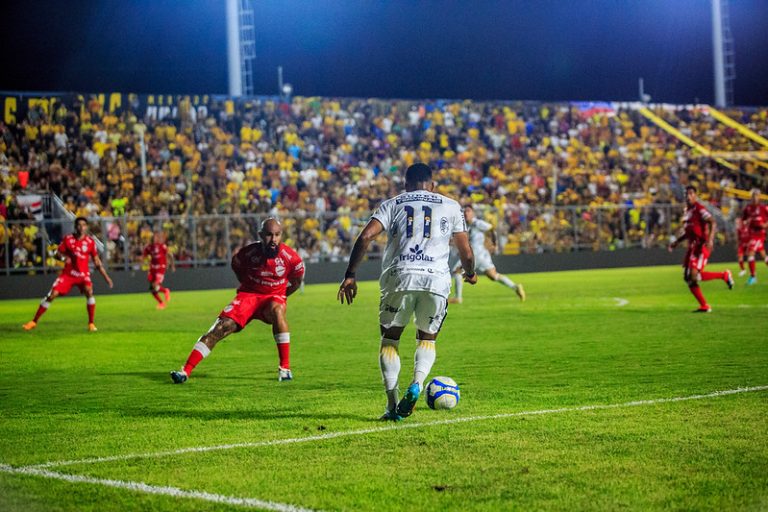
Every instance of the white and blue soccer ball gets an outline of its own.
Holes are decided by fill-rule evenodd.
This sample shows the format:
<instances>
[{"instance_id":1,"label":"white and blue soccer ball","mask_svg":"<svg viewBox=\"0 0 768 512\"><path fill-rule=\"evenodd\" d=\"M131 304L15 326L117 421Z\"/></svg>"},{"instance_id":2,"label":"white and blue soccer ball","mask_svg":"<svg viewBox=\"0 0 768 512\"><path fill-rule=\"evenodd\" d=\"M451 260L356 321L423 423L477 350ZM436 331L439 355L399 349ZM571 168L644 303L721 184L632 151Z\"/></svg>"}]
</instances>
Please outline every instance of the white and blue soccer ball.
<instances>
[{"instance_id":1,"label":"white and blue soccer ball","mask_svg":"<svg viewBox=\"0 0 768 512\"><path fill-rule=\"evenodd\" d=\"M443 376L439 376L432 379L427 386L426 390L427 392L426 398L428 406L432 409L451 409L457 406L460 399L460 388L454 380L448 377Z\"/></svg>"}]
</instances>

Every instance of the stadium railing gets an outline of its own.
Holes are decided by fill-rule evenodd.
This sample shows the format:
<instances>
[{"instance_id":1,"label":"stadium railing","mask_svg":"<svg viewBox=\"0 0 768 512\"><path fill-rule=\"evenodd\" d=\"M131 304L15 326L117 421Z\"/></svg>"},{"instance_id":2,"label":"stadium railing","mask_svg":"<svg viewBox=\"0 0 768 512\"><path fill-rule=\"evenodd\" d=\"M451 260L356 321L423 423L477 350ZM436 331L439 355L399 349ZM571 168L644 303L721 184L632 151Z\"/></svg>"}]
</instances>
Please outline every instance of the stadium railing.
<instances>
[{"instance_id":1,"label":"stadium railing","mask_svg":"<svg viewBox=\"0 0 768 512\"><path fill-rule=\"evenodd\" d=\"M488 208L477 212L495 226L498 245L488 247L497 254L533 254L551 252L610 251L634 248L664 247L678 228L683 206L667 204L652 204L643 206L615 206L507 207L504 211ZM260 224L268 214L241 214L235 215L98 217L89 219L91 232L100 242L102 260L113 270L141 270L145 268L142 256L143 248L151 242L154 231L164 231L179 268L228 265L235 250L255 238ZM283 241L298 250L307 262L345 261L356 237L369 218L369 213L327 213L320 215L296 212L280 216L284 227ZM2 227L6 235L0 245L3 274L56 272L63 265L55 257L57 245L62 235L71 230L72 222L66 219L35 221L5 221ZM374 260L381 257L385 240L383 236L372 245L369 257ZM731 231L720 230L717 240L718 244L731 243Z\"/></svg>"}]
</instances>

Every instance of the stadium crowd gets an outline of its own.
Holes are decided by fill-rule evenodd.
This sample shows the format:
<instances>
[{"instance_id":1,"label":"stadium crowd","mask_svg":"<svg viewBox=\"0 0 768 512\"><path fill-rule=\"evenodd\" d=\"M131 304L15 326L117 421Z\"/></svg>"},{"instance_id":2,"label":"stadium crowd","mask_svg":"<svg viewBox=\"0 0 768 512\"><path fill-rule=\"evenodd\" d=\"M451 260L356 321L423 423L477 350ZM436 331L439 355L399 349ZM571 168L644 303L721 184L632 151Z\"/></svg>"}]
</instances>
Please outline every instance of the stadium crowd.
<instances>
[{"instance_id":1,"label":"stadium crowd","mask_svg":"<svg viewBox=\"0 0 768 512\"><path fill-rule=\"evenodd\" d=\"M755 164L745 163L735 173L700 155L642 117L631 104L593 112L574 104L336 99L295 97L284 102L267 99L212 101L203 117L186 98L181 98L171 116L156 120L129 106L119 114L108 112L94 95L81 104L58 103L54 109L31 108L25 118L8 125L0 122L0 214L5 221L33 218L13 199L28 192L54 193L74 216L109 218L93 229L108 245L113 262L123 261L127 238L130 261L140 261L142 248L159 226L167 231L178 260L224 260L228 250L250 239L261 214L283 216L287 241L309 260L344 258L362 222L381 200L400 190L402 169L415 162L426 162L437 170L438 192L475 205L497 229L502 245L521 252L620 247L638 239L645 245L663 245L678 218L668 210L647 205L681 205L686 184L697 183L703 198L734 216L736 203L723 196L724 187L747 189L754 185ZM655 111L690 137L716 150L756 149L697 108L659 109ZM39 264L30 257L41 242L37 227L4 222L0 226L0 248L9 240L11 265L18 267ZM768 109L727 113L768 137ZM146 174L141 167L141 138L146 146ZM226 222L209 214L236 214ZM573 209L551 209L553 203Z\"/></svg>"}]
</instances>

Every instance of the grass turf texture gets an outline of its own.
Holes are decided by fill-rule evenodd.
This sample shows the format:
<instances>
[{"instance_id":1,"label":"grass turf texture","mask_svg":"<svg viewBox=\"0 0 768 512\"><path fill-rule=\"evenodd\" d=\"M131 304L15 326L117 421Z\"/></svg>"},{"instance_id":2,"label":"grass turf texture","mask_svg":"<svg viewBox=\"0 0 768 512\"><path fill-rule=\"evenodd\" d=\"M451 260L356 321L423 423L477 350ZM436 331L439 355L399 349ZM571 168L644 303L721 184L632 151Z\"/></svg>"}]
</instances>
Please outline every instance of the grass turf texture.
<instances>
[{"instance_id":1,"label":"grass turf texture","mask_svg":"<svg viewBox=\"0 0 768 512\"><path fill-rule=\"evenodd\" d=\"M168 370L180 368L195 341L234 294L231 290L176 293L166 311L156 311L150 294L98 297L97 333L86 333L85 301L80 297L58 299L32 333L19 328L34 312L38 301L0 301L0 463L21 466L55 461L175 450L181 448L296 438L388 426L376 421L385 405L378 369L377 284L363 282L353 307L334 303L337 285L315 285L289 299L294 382L277 383L277 356L269 327L257 322L221 343L184 385L171 385ZM575 411L390 430L307 442L54 467L52 471L264 500L322 510L522 510L627 509L766 510L768 502L768 390L699 400L588 411ZM432 375L449 375L462 387L462 402L452 411L430 411L422 400L402 426L465 417L687 396L768 383L768 285L745 286L742 279L731 292L719 281L701 286L715 311L710 315L691 314L697 304L683 282L679 266L520 275L530 298L522 304L511 291L484 278L477 287L464 286L465 304L450 306ZM0 472L0 510L230 510L238 507ZM414 332L410 326L401 340L402 390L411 376Z\"/></svg>"}]
</instances>

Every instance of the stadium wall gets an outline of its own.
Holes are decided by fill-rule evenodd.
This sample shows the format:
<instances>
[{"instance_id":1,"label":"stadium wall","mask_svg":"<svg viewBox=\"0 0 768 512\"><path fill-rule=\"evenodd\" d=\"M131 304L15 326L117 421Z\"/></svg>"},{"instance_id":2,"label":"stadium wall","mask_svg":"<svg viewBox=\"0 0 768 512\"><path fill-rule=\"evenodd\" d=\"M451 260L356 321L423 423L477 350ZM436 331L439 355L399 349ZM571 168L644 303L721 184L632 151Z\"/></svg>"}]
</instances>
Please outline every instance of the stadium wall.
<instances>
[{"instance_id":1,"label":"stadium wall","mask_svg":"<svg viewBox=\"0 0 768 512\"><path fill-rule=\"evenodd\" d=\"M513 256L496 256L494 260L500 273L516 275L535 272L547 272L572 270L681 264L684 253L681 248L671 254L664 249L627 249L616 251L529 254ZM166 283L173 291L232 288L237 288L237 281L228 266L191 269L178 269L176 273L169 272L166 276ZM38 275L13 275L0 277L0 299L38 298L44 296L51 286L56 274ZM120 271L114 270L110 272L115 287L109 291L100 275L93 276L96 294L119 293L140 293L149 290L145 271ZM346 262L307 264L307 284L340 282L346 268ZM356 273L361 281L378 279L380 271L380 260L365 261ZM735 249L728 247L718 247L710 259L711 262L736 261Z\"/></svg>"}]
</instances>

